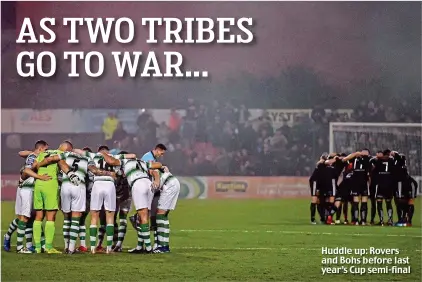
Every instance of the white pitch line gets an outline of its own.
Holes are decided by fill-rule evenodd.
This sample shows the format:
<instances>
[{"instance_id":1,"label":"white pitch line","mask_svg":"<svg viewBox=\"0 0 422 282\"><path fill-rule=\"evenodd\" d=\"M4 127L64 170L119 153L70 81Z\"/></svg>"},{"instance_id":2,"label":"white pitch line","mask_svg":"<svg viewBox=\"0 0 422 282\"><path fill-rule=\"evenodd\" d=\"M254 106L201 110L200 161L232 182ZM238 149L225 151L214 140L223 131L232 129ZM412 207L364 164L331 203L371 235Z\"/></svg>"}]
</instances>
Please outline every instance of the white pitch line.
<instances>
[{"instance_id":1,"label":"white pitch line","mask_svg":"<svg viewBox=\"0 0 422 282\"><path fill-rule=\"evenodd\" d=\"M326 235L349 236L369 236L392 237L403 237L418 238L422 238L422 235L397 234L385 234L363 233L344 233L322 232L315 232L293 231L283 231L261 230L233 230L229 229L225 230L219 229L183 229L181 230L174 230L177 232L214 232L219 233L223 232L232 233L271 233L294 234L318 235Z\"/></svg>"},{"instance_id":2,"label":"white pitch line","mask_svg":"<svg viewBox=\"0 0 422 282\"><path fill-rule=\"evenodd\" d=\"M256 251L264 251L262 250L271 251L287 251L291 250L302 251L321 251L321 248L302 248L286 247L282 248L266 247L234 247L230 248L220 247L209 247L191 246L187 246L185 247L181 246L179 247L171 247L171 249L192 250L213 250L226 251L235 250ZM422 251L417 249L415 250L408 250L402 249L399 251L404 251L408 252L413 251L417 252L421 252ZM124 251L130 249L128 248L123 247ZM11 247L16 247L16 245L12 244Z\"/></svg>"}]
</instances>

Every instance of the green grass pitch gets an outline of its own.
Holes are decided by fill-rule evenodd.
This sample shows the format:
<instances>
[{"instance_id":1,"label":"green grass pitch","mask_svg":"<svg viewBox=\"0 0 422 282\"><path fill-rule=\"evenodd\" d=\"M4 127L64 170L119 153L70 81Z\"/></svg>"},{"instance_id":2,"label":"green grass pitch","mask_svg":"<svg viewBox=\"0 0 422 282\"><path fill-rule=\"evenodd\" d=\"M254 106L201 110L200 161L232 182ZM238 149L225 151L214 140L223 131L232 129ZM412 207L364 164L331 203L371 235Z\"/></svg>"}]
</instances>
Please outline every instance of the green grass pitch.
<instances>
[{"instance_id":1,"label":"green grass pitch","mask_svg":"<svg viewBox=\"0 0 422 282\"><path fill-rule=\"evenodd\" d=\"M314 281L320 279L331 281L354 281L359 280L386 281L421 281L421 201L417 200L413 227L333 226L309 225L309 201L302 199L285 199L279 200L180 200L177 209L170 215L171 235L171 254L135 255L124 253L107 255L101 254L50 255L44 254L17 255L14 251L7 253L3 251L1 255L1 281L153 281L157 280L176 281L254 281L264 280L283 281ZM400 257L410 257L411 274L332 274L322 276L322 261L321 249L325 247L370 248L400 248ZM14 203L2 201L2 235L6 232L8 225L14 216ZM57 218L55 244L60 250L63 245L61 214ZM124 244L125 249L136 246L136 234L130 225ZM12 244L16 243L14 234Z\"/></svg>"}]
</instances>

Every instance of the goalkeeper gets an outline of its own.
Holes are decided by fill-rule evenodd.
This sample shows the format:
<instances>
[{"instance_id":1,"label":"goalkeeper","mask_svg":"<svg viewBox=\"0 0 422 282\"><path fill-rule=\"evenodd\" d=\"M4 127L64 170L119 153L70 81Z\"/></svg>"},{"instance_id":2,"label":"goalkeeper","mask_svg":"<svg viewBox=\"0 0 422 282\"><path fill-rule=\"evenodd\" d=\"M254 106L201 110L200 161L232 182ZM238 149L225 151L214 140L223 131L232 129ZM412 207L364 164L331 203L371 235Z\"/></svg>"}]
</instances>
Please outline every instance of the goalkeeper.
<instances>
[{"instance_id":1,"label":"goalkeeper","mask_svg":"<svg viewBox=\"0 0 422 282\"><path fill-rule=\"evenodd\" d=\"M41 253L41 236L43 216L45 210L46 218L45 230L46 246L46 252L50 254L62 253L52 247L55 231L55 220L57 211L59 207L59 197L58 168L57 162L55 163L44 166L47 162L47 157L60 156L61 161L58 163L62 171L67 174L70 180L74 185L78 185L80 183L80 179L76 176L69 166L63 160L64 158L63 151L70 151L74 148L69 141L65 141L59 146L58 150L48 150L39 154L33 166L34 171L38 169L38 174L46 174L52 178L50 181L36 181L34 191L34 210L37 212L33 226L33 235L36 249L36 253Z\"/></svg>"}]
</instances>

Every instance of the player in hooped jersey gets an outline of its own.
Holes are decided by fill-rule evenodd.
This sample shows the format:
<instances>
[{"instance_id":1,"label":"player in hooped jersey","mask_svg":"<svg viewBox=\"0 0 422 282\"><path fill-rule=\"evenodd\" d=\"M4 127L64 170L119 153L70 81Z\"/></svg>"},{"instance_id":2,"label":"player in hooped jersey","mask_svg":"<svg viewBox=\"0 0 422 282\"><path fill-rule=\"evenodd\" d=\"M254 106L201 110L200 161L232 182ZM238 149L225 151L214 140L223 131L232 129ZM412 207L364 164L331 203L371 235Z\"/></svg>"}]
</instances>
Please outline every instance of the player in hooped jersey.
<instances>
[{"instance_id":1,"label":"player in hooped jersey","mask_svg":"<svg viewBox=\"0 0 422 282\"><path fill-rule=\"evenodd\" d=\"M160 171L160 182L159 191L160 191L157 209L157 222L158 242L154 242L159 246L154 250L154 253L165 253L170 252L169 241L170 243L170 229L169 218L168 218L170 211L175 209L178 198L180 191L180 183L177 178L173 176L170 172L167 167L163 167Z\"/></svg>"},{"instance_id":2,"label":"player in hooped jersey","mask_svg":"<svg viewBox=\"0 0 422 282\"><path fill-rule=\"evenodd\" d=\"M112 249L114 229L114 214L116 210L116 194L115 185L116 173L120 169L108 161L115 158L109 157L109 150L107 146L100 146L96 154L80 150L73 150L77 153L79 153L91 159L88 165L89 169L95 169L98 171L94 173L94 183L92 188L90 205L91 213L90 238L91 246L91 253L96 253L96 244L98 229L99 213L103 205L106 213L106 226L107 246L106 253L111 253ZM131 158L136 158L135 154L131 154L127 155L120 155L120 157Z\"/></svg>"},{"instance_id":3,"label":"player in hooped jersey","mask_svg":"<svg viewBox=\"0 0 422 282\"><path fill-rule=\"evenodd\" d=\"M167 149L165 145L160 143L155 146L154 149L146 153L142 156L141 160L145 162L158 162L159 158L163 157ZM158 202L160 191L156 191L152 200L150 213L150 217L151 229L154 234L154 242L158 242L158 238L156 218ZM129 217L131 223L135 230L137 230L137 225L140 221L136 212L134 216ZM157 244L154 243L153 249L157 248ZM149 170L150 178L153 172Z\"/></svg>"},{"instance_id":4,"label":"player in hooped jersey","mask_svg":"<svg viewBox=\"0 0 422 282\"><path fill-rule=\"evenodd\" d=\"M32 170L32 166L36 159L38 154L48 149L48 143L42 140L40 140L35 143L35 149L27 157L24 165L20 172L20 176L19 185L17 189L15 207L15 213L18 217L10 223L8 232L4 236L4 241L3 245L5 251L10 251L10 239L14 231L17 229L17 247L16 249L18 253L33 253L35 250L32 245L32 231L33 217L31 218L32 213L33 193L36 179L43 180L51 180L51 177L47 175L39 175ZM23 238L26 237L26 247L23 246Z\"/></svg>"},{"instance_id":5,"label":"player in hooped jersey","mask_svg":"<svg viewBox=\"0 0 422 282\"><path fill-rule=\"evenodd\" d=\"M118 159L106 155L103 157L113 165L118 166L122 166L124 173L126 176L128 183L132 190L132 196L135 208L140 219L141 223L137 229L138 235L138 245L133 249L129 250L130 253L150 253L152 249L150 238L149 225L149 211L154 192L159 189L160 182L159 181L159 177L157 169L161 168L163 164L156 162L145 162L141 160L127 158L126 155L119 155ZM149 171L154 171L154 182L151 182L149 175Z\"/></svg>"}]
</instances>

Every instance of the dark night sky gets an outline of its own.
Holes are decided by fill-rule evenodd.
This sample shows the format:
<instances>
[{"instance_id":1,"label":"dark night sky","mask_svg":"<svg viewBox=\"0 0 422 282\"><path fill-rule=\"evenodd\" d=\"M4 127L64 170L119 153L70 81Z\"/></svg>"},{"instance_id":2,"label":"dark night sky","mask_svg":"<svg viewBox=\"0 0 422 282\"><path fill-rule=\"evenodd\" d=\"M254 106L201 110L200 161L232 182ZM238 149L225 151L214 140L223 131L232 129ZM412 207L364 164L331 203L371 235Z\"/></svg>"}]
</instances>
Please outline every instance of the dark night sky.
<instances>
[{"instance_id":1,"label":"dark night sky","mask_svg":"<svg viewBox=\"0 0 422 282\"><path fill-rule=\"evenodd\" d=\"M245 70L260 75L274 74L290 65L306 65L320 72L329 84L343 84L356 79L381 76L383 72L398 73L404 77L413 76L420 76L421 46L420 36L421 28L420 3L378 2L244 2L221 3L211 2L181 2L177 3L159 2L153 3L149 2L93 2L89 3L75 2L17 2L17 30L25 16L37 21L45 16L66 17L131 17L137 24L137 41L131 46L121 46L117 43L100 47L107 51L126 50L147 51L152 48L156 51L173 50L179 51L185 56L187 66L201 70L207 69L214 78L223 78ZM141 17L161 17L252 17L256 24L253 30L257 43L249 45L170 45L148 46L145 42L146 38L145 29L140 24ZM67 27L58 27L58 44L69 50L83 49L88 50L101 49L87 44L70 48L66 45ZM87 42L87 32L81 32L82 42Z\"/></svg>"}]
</instances>

